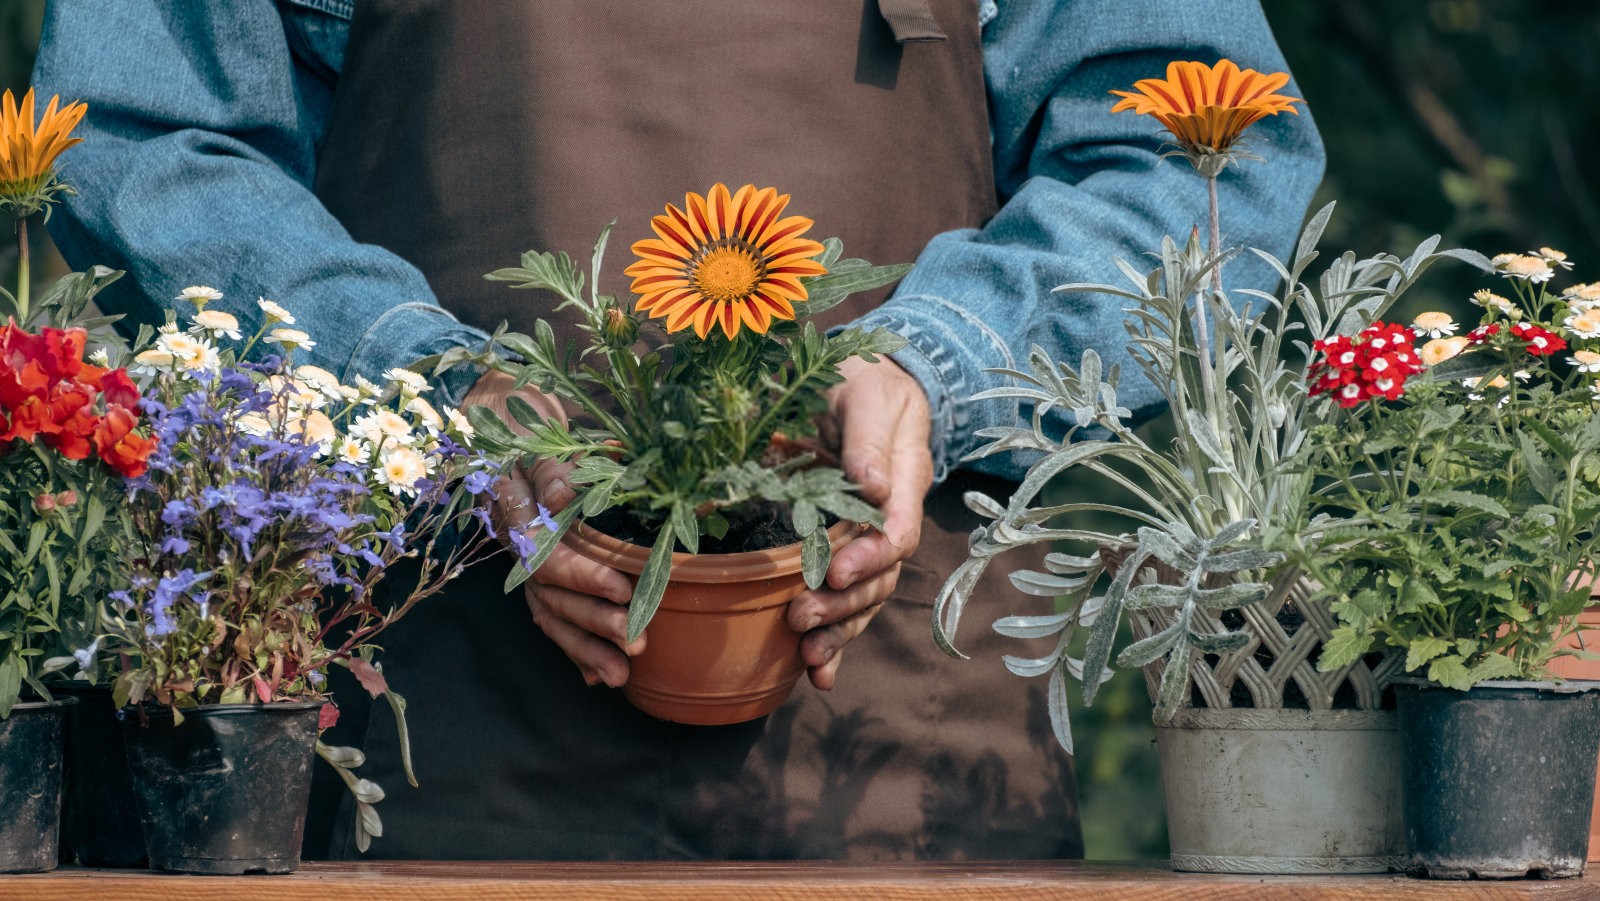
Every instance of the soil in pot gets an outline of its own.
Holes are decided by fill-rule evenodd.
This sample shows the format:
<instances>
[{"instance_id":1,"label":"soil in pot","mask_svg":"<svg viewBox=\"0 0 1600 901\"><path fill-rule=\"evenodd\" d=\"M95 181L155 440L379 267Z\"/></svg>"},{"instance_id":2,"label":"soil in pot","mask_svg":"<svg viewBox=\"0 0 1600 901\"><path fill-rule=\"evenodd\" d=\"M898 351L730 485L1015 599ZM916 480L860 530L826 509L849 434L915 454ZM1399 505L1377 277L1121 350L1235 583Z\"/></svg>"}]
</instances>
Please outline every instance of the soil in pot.
<instances>
[{"instance_id":1,"label":"soil in pot","mask_svg":"<svg viewBox=\"0 0 1600 901\"><path fill-rule=\"evenodd\" d=\"M646 631L646 650L630 660L630 676L623 695L638 709L656 718L693 725L725 725L753 720L774 711L788 697L805 668L799 654L800 635L787 626L787 604L805 589L801 568L801 546L798 542L779 547L738 553L673 554L672 575L657 612ZM632 576L640 575L650 552L649 547L623 541L583 524L569 531L566 542L581 554ZM858 532L856 524L839 522L828 530L835 551Z\"/></svg>"},{"instance_id":2,"label":"soil in pot","mask_svg":"<svg viewBox=\"0 0 1600 901\"><path fill-rule=\"evenodd\" d=\"M1600 682L1485 682L1464 693L1409 679L1396 682L1404 751L1402 772L1407 845L1412 873L1437 878L1573 877L1584 873L1600 736Z\"/></svg>"},{"instance_id":3,"label":"soil in pot","mask_svg":"<svg viewBox=\"0 0 1600 901\"><path fill-rule=\"evenodd\" d=\"M122 731L109 687L76 682L51 687L59 694L76 698L78 703L67 710L64 761L65 769L61 835L61 862L101 868L140 868L146 865L145 845L127 765Z\"/></svg>"},{"instance_id":4,"label":"soil in pot","mask_svg":"<svg viewBox=\"0 0 1600 901\"><path fill-rule=\"evenodd\" d=\"M39 872L53 869L57 866L62 787L62 754L65 711L77 702L71 698L59 698L52 702L16 703L8 717L0 720L0 872Z\"/></svg>"},{"instance_id":5,"label":"soil in pot","mask_svg":"<svg viewBox=\"0 0 1600 901\"><path fill-rule=\"evenodd\" d=\"M320 702L259 705L219 705L185 710L183 722L175 727L170 711L161 707L129 708L120 712L130 775L142 823L150 866L159 869L202 874L289 873L298 867L307 809Z\"/></svg>"}]
</instances>

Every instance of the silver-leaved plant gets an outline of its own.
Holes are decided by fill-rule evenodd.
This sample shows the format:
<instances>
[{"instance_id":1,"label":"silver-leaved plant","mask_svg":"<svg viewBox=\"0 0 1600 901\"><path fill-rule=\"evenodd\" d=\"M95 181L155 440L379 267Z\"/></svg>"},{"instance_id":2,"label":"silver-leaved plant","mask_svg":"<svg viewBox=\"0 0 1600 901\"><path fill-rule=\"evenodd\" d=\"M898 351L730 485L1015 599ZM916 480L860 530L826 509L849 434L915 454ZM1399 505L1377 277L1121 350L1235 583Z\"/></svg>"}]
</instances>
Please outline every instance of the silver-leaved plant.
<instances>
[{"instance_id":1,"label":"silver-leaved plant","mask_svg":"<svg viewBox=\"0 0 1600 901\"><path fill-rule=\"evenodd\" d=\"M1245 632L1209 631L1196 614L1257 604L1290 574L1273 536L1307 528L1311 477L1287 466L1316 417L1306 392L1306 366L1313 341L1358 329L1378 318L1435 262L1450 257L1487 269L1488 261L1470 250L1438 250L1439 236L1426 239L1405 259L1386 253L1363 259L1348 252L1333 260L1312 287L1304 280L1334 206L1331 202L1308 220L1289 265L1252 248L1281 277L1281 294L1238 289L1239 305L1213 286L1212 271L1239 251L1208 254L1193 235L1184 247L1166 238L1156 268L1146 275L1118 259L1132 289L1096 284L1067 284L1056 291L1110 294L1130 301L1128 329L1136 362L1164 396L1181 434L1168 448L1154 447L1132 427L1132 412L1118 401L1119 372L1087 349L1077 366L1057 362L1035 346L1026 371L996 370L1015 384L982 392L973 399L1006 398L1032 404L1032 425L986 429L979 435L992 440L968 459L1014 451L1042 453L1007 503L970 491L965 503L989 522L973 532L968 559L952 574L936 599L933 616L934 641L950 655L965 657L953 644L961 616L984 570L1003 552L1047 541L1076 550L1047 554L1044 572L1018 570L1009 579L1024 594L1058 599L1056 613L1003 617L992 626L999 634L1028 640L1058 636L1054 650L1040 658L1004 657L1005 666L1020 677L1049 675L1048 706L1053 732L1066 751L1072 752L1066 679L1080 679L1086 706L1111 672L1113 644L1125 612L1161 608L1167 627L1122 649L1115 664L1132 669L1165 659L1156 705L1156 721L1168 721L1185 700L1193 654L1225 653L1249 641ZM1133 507L1095 502L1035 504L1052 480L1075 469L1124 487L1138 501ZM1130 529L1117 533L1060 526L1059 517L1086 512L1112 514ZM1047 433L1047 417L1058 410L1068 422L1063 435ZM1194 326L1203 306L1211 332ZM1086 631L1082 658L1069 651Z\"/></svg>"}]
</instances>

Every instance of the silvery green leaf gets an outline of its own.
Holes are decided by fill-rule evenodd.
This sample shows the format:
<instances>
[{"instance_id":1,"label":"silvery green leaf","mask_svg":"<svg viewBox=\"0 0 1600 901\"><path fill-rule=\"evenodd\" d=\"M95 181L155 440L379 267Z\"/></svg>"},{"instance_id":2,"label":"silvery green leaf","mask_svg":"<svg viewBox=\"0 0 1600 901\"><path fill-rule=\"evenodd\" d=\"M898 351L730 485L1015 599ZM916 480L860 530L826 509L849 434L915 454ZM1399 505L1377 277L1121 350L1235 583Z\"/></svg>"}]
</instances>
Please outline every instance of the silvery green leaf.
<instances>
[{"instance_id":1,"label":"silvery green leaf","mask_svg":"<svg viewBox=\"0 0 1600 901\"><path fill-rule=\"evenodd\" d=\"M1249 533L1256 526L1256 520L1248 518L1235 521L1219 529L1211 539L1211 545L1217 547L1225 546L1234 542Z\"/></svg>"},{"instance_id":2,"label":"silvery green leaf","mask_svg":"<svg viewBox=\"0 0 1600 901\"><path fill-rule=\"evenodd\" d=\"M1047 688L1047 707L1053 733L1058 743L1068 755L1073 755L1073 744L1066 691L1065 674L1065 662L1051 673Z\"/></svg>"},{"instance_id":3,"label":"silvery green leaf","mask_svg":"<svg viewBox=\"0 0 1600 901\"><path fill-rule=\"evenodd\" d=\"M1336 206L1335 202L1330 202L1319 209L1307 222L1297 243L1294 259L1294 267L1302 272L1304 268L1314 258L1315 250Z\"/></svg>"},{"instance_id":4,"label":"silvery green leaf","mask_svg":"<svg viewBox=\"0 0 1600 901\"><path fill-rule=\"evenodd\" d=\"M1487 496L1465 491L1441 490L1427 493L1416 500L1420 504L1447 504L1474 510L1505 519L1510 518L1511 514L1498 500Z\"/></svg>"},{"instance_id":5,"label":"silvery green leaf","mask_svg":"<svg viewBox=\"0 0 1600 901\"><path fill-rule=\"evenodd\" d=\"M967 656L954 646L953 641L965 606L989 562L987 557L971 557L961 564L944 583L935 599L932 620L933 637L937 647L950 656L967 660Z\"/></svg>"},{"instance_id":6,"label":"silvery green leaf","mask_svg":"<svg viewBox=\"0 0 1600 901\"><path fill-rule=\"evenodd\" d=\"M1224 610L1253 604L1264 600L1268 593L1270 587L1263 583L1239 583L1214 589L1201 589L1194 592L1193 597L1195 605L1208 610Z\"/></svg>"},{"instance_id":7,"label":"silvery green leaf","mask_svg":"<svg viewBox=\"0 0 1600 901\"><path fill-rule=\"evenodd\" d=\"M1212 463L1226 472L1233 472L1234 463L1223 450L1220 440L1211 425L1197 410L1188 409L1186 419L1190 432L1188 436Z\"/></svg>"},{"instance_id":8,"label":"silvery green leaf","mask_svg":"<svg viewBox=\"0 0 1600 901\"><path fill-rule=\"evenodd\" d=\"M831 558L831 547L827 531L819 526L804 535L802 549L802 571L806 586L812 589L820 588L824 583Z\"/></svg>"},{"instance_id":9,"label":"silvery green leaf","mask_svg":"<svg viewBox=\"0 0 1600 901\"><path fill-rule=\"evenodd\" d=\"M699 525L691 507L680 499L673 502L670 512L675 537L684 547L688 553L694 554L698 553L699 535Z\"/></svg>"},{"instance_id":10,"label":"silvery green leaf","mask_svg":"<svg viewBox=\"0 0 1600 901\"><path fill-rule=\"evenodd\" d=\"M807 500L801 499L794 502L791 513L792 523L797 535L808 535L823 527L821 515L815 505Z\"/></svg>"},{"instance_id":11,"label":"silvery green leaf","mask_svg":"<svg viewBox=\"0 0 1600 901\"><path fill-rule=\"evenodd\" d=\"M673 524L670 519L662 527L651 553L638 579L628 610L628 626L626 639L630 644L642 634L658 608L670 577L672 551L675 541Z\"/></svg>"},{"instance_id":12,"label":"silvery green leaf","mask_svg":"<svg viewBox=\"0 0 1600 901\"><path fill-rule=\"evenodd\" d=\"M1067 577L1027 570L1013 571L1009 576L1010 583L1020 592L1039 597L1056 597L1083 587L1089 581L1089 577Z\"/></svg>"},{"instance_id":13,"label":"silvery green leaf","mask_svg":"<svg viewBox=\"0 0 1600 901\"><path fill-rule=\"evenodd\" d=\"M1142 526L1137 531L1139 547L1179 572L1187 572L1195 566L1195 558L1168 533L1152 527Z\"/></svg>"},{"instance_id":14,"label":"silvery green leaf","mask_svg":"<svg viewBox=\"0 0 1600 901\"><path fill-rule=\"evenodd\" d=\"M1216 634L1197 634L1191 631L1188 635L1188 640L1199 650L1205 654L1222 654L1236 651L1246 646L1250 640L1250 636L1243 631Z\"/></svg>"},{"instance_id":15,"label":"silvery green leaf","mask_svg":"<svg viewBox=\"0 0 1600 901\"><path fill-rule=\"evenodd\" d=\"M972 511L987 518L994 519L1003 517L1006 512L1005 507L997 501L980 492L974 491L967 491L962 495L964 504Z\"/></svg>"},{"instance_id":16,"label":"silvery green leaf","mask_svg":"<svg viewBox=\"0 0 1600 901\"><path fill-rule=\"evenodd\" d=\"M1202 562L1202 569L1207 572L1228 573L1258 569L1276 565L1285 559L1283 554L1259 549L1248 548L1240 550L1208 555Z\"/></svg>"},{"instance_id":17,"label":"silvery green leaf","mask_svg":"<svg viewBox=\"0 0 1600 901\"><path fill-rule=\"evenodd\" d=\"M1080 557L1058 552L1048 553L1044 559L1045 567L1052 572L1061 575L1080 573L1101 566L1099 552L1097 551L1089 557Z\"/></svg>"},{"instance_id":18,"label":"silvery green leaf","mask_svg":"<svg viewBox=\"0 0 1600 901\"><path fill-rule=\"evenodd\" d=\"M1012 655L1003 655L1002 660L1004 666L1013 674L1023 678L1032 678L1042 675L1057 667L1065 651L1065 646L1059 645L1048 655L1041 658L1024 658Z\"/></svg>"},{"instance_id":19,"label":"silvery green leaf","mask_svg":"<svg viewBox=\"0 0 1600 901\"><path fill-rule=\"evenodd\" d=\"M332 765L349 769L360 768L365 762L365 755L360 749L352 747L322 745L319 740L317 750L319 754Z\"/></svg>"},{"instance_id":20,"label":"silvery green leaf","mask_svg":"<svg viewBox=\"0 0 1600 901\"><path fill-rule=\"evenodd\" d=\"M393 715L396 730L397 744L399 748L402 771L409 785L414 788L420 787L414 771L408 724L406 717L407 701L401 694L388 689L384 695ZM381 828L373 833L381 835Z\"/></svg>"},{"instance_id":21,"label":"silvery green leaf","mask_svg":"<svg viewBox=\"0 0 1600 901\"><path fill-rule=\"evenodd\" d=\"M591 302L598 306L599 302L598 291L603 260L608 239L616 223L616 219L612 219L601 231L592 249L591 260L590 292Z\"/></svg>"},{"instance_id":22,"label":"silvery green leaf","mask_svg":"<svg viewBox=\"0 0 1600 901\"><path fill-rule=\"evenodd\" d=\"M1092 629L1084 653L1084 676L1082 681L1085 704L1091 704L1101 682L1106 675L1111 651L1121 620L1127 593L1136 572L1148 560L1148 552L1141 547L1122 563L1105 595L1101 612Z\"/></svg>"},{"instance_id":23,"label":"silvery green leaf","mask_svg":"<svg viewBox=\"0 0 1600 901\"><path fill-rule=\"evenodd\" d=\"M1134 587L1127 593L1126 604L1127 609L1136 610L1154 608L1173 608L1182 606L1191 600L1193 591L1188 586L1156 584L1147 584Z\"/></svg>"},{"instance_id":24,"label":"silvery green leaf","mask_svg":"<svg viewBox=\"0 0 1600 901\"><path fill-rule=\"evenodd\" d=\"M1026 616L1009 616L996 620L992 627L996 633L1009 637L1025 639L1040 638L1058 633L1073 620L1076 611L1068 611L1062 613Z\"/></svg>"},{"instance_id":25,"label":"silvery green leaf","mask_svg":"<svg viewBox=\"0 0 1600 901\"><path fill-rule=\"evenodd\" d=\"M1189 669L1191 658L1191 644L1178 641L1164 665L1158 691L1154 720L1159 725L1169 723L1189 693ZM1187 628L1187 619L1183 623Z\"/></svg>"},{"instance_id":26,"label":"silvery green leaf","mask_svg":"<svg viewBox=\"0 0 1600 901\"><path fill-rule=\"evenodd\" d=\"M1117 665L1128 668L1138 668L1146 665L1166 654L1182 637L1182 631L1175 622L1164 630L1129 645L1117 656Z\"/></svg>"},{"instance_id":27,"label":"silvery green leaf","mask_svg":"<svg viewBox=\"0 0 1600 901\"><path fill-rule=\"evenodd\" d=\"M356 842L359 850L364 853L369 850L371 837L383 837L383 826L377 810L370 804L358 801L358 808Z\"/></svg>"}]
</instances>

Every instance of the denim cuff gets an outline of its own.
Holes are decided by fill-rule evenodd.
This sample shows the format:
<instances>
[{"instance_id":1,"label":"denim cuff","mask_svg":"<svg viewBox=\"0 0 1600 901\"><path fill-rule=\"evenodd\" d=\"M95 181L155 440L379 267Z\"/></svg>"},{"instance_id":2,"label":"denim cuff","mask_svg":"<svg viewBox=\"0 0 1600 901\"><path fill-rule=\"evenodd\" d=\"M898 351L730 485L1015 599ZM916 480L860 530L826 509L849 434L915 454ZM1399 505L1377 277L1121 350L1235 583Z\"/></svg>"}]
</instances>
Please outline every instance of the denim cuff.
<instances>
[{"instance_id":1,"label":"denim cuff","mask_svg":"<svg viewBox=\"0 0 1600 901\"><path fill-rule=\"evenodd\" d=\"M487 333L462 323L447 311L431 303L407 302L388 309L370 326L357 342L344 374L346 380L357 373L380 383L382 373L389 368L409 366L419 359L458 347L478 347L490 338ZM480 374L474 368L464 366L453 369L433 380L443 402L457 407Z\"/></svg>"},{"instance_id":2,"label":"denim cuff","mask_svg":"<svg viewBox=\"0 0 1600 901\"><path fill-rule=\"evenodd\" d=\"M999 382L987 369L1014 366L1010 352L992 331L962 308L941 297L930 295L908 295L896 297L850 324L867 329L883 328L906 339L907 346L889 356L923 386L931 412L930 448L936 482L942 482L976 444L975 431L994 423L982 421L986 412L970 402L971 396ZM1011 421L1016 417L1015 404L1009 404Z\"/></svg>"}]
</instances>

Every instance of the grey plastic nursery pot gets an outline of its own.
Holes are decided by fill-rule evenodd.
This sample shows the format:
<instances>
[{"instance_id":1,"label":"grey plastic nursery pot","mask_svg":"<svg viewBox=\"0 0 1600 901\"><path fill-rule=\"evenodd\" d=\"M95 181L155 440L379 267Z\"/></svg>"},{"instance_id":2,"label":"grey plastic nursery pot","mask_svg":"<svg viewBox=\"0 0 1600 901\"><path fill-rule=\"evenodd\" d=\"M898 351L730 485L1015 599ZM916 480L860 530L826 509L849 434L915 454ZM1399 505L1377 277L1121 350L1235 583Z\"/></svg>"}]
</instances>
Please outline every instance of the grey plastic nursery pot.
<instances>
[{"instance_id":1,"label":"grey plastic nursery pot","mask_svg":"<svg viewBox=\"0 0 1600 901\"><path fill-rule=\"evenodd\" d=\"M67 712L64 748L64 784L61 829L61 862L101 868L143 868L147 859L142 830L125 757L123 736L110 688L75 682L53 687L54 691L79 701Z\"/></svg>"},{"instance_id":2,"label":"grey plastic nursery pot","mask_svg":"<svg viewBox=\"0 0 1600 901\"><path fill-rule=\"evenodd\" d=\"M1399 867L1404 850L1400 806L1400 737L1393 711L1246 709L1183 709L1157 731L1173 869L1191 872L1284 874L1382 873Z\"/></svg>"},{"instance_id":3,"label":"grey plastic nursery pot","mask_svg":"<svg viewBox=\"0 0 1600 901\"><path fill-rule=\"evenodd\" d=\"M1576 877L1584 872L1600 739L1600 681L1538 682L1490 681L1463 692L1408 678L1395 684L1405 746L1404 807L1410 872L1435 878Z\"/></svg>"},{"instance_id":4,"label":"grey plastic nursery pot","mask_svg":"<svg viewBox=\"0 0 1600 901\"><path fill-rule=\"evenodd\" d=\"M7 718L0 720L0 872L40 872L56 868L62 792L62 754L65 711L77 702L70 697L53 701L15 704Z\"/></svg>"},{"instance_id":5,"label":"grey plastic nursery pot","mask_svg":"<svg viewBox=\"0 0 1600 901\"><path fill-rule=\"evenodd\" d=\"M306 817L321 702L256 705L214 705L186 710L183 722L175 727L170 710L161 707L129 708L121 712L128 764L151 868L200 874L290 873L298 866Z\"/></svg>"}]
</instances>

